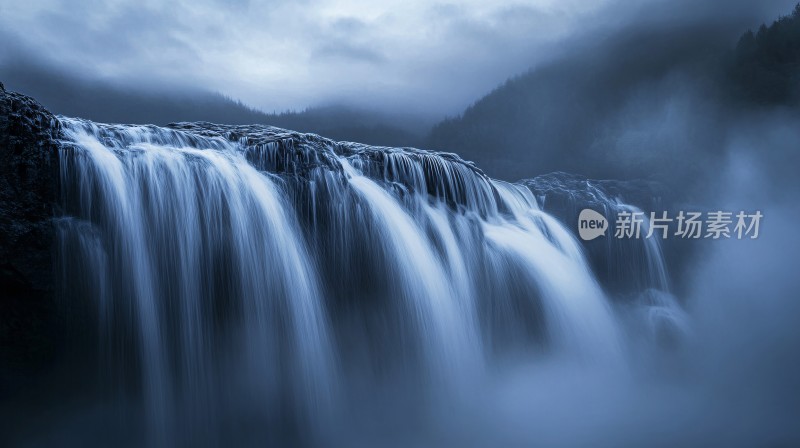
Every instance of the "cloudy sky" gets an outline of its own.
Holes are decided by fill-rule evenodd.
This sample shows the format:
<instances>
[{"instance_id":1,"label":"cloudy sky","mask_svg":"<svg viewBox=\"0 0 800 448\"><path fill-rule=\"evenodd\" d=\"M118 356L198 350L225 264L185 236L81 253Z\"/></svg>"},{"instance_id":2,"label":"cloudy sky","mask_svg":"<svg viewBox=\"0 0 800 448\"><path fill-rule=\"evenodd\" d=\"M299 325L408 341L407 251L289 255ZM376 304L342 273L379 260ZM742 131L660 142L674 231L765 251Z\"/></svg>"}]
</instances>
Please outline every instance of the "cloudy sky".
<instances>
[{"instance_id":1,"label":"cloudy sky","mask_svg":"<svg viewBox=\"0 0 800 448\"><path fill-rule=\"evenodd\" d=\"M549 43L570 34L580 17L602 8L602 3L588 5L582 0L472 0L455 3L407 0L376 1L372 0L235 1L191 0L171 2L155 1L35 0L5 3L0 6L0 26L28 50L49 61L81 73L109 79L183 84L211 88L267 110L297 109L314 103L376 101L397 103L403 109L413 108L417 98L424 98L425 105L436 104L440 111L456 111L512 74L529 67Z\"/></svg>"},{"instance_id":2,"label":"cloudy sky","mask_svg":"<svg viewBox=\"0 0 800 448\"><path fill-rule=\"evenodd\" d=\"M0 3L0 38L51 65L88 78L124 83L173 85L218 91L268 112L335 103L393 108L410 113L455 114L506 79L558 53L561 43L589 30L610 26L646 7L646 2L607 0L589 2L582 0L470 0L455 2L408 0L351 0L249 1L189 0L173 1L29 0Z\"/></svg>"}]
</instances>

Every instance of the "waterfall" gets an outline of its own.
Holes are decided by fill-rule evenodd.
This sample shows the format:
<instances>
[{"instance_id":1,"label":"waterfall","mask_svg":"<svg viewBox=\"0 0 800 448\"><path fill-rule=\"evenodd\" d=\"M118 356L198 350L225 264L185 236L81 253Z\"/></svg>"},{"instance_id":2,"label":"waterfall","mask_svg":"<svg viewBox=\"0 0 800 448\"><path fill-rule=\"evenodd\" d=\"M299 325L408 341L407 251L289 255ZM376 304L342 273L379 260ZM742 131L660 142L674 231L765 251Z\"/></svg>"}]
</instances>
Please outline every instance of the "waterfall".
<instances>
[{"instance_id":1,"label":"waterfall","mask_svg":"<svg viewBox=\"0 0 800 448\"><path fill-rule=\"evenodd\" d=\"M62 205L58 223L60 280L67 299L85 302L100 342L101 376L142 415L152 444L209 444L248 422L266 432L295 431L290 437L310 437L339 411L353 378L407 375L438 389L458 388L459 382L481 374L507 353L524 353L532 358L558 355L584 363L623 365L626 352L618 315L571 232L541 208L529 187L492 180L456 155L343 143L264 126L219 126L202 123L180 123L169 127L108 125L60 117L64 135L60 152Z\"/></svg>"}]
</instances>

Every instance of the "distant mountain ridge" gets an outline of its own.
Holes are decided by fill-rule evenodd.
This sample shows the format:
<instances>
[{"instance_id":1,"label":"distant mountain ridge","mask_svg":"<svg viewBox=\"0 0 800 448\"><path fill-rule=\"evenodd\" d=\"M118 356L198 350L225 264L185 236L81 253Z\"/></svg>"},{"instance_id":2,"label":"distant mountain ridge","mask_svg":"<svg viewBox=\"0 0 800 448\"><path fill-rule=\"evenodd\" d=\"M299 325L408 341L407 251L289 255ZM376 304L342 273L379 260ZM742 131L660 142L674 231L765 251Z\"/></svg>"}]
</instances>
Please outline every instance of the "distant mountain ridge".
<instances>
[{"instance_id":1,"label":"distant mountain ridge","mask_svg":"<svg viewBox=\"0 0 800 448\"><path fill-rule=\"evenodd\" d=\"M69 74L60 73L54 68L38 62L16 58L12 63L0 64L0 78L8 88L35 97L52 112L67 116L84 118L99 122L165 125L174 122L204 121L223 124L265 124L323 135L337 140L354 141L375 145L392 146L417 146L428 130L418 124L400 123L401 119L364 110L342 106L311 108L301 112L266 113L218 93L209 91L154 88L147 86L128 87L101 81L93 81Z\"/></svg>"},{"instance_id":2,"label":"distant mountain ridge","mask_svg":"<svg viewBox=\"0 0 800 448\"><path fill-rule=\"evenodd\" d=\"M700 175L704 165L713 164L728 139L727 130L749 120L742 116L766 106L797 110L800 103L800 7L799 3L790 15L780 18L770 26L763 25L756 33L746 32L738 42L730 39L731 30L700 23L679 28L647 28L601 43L595 48L513 78L477 101L460 115L443 121L434 126L424 146L430 149L458 152L464 159L473 160L492 176L512 180L554 171L565 171L600 178L634 178L654 175L663 179L688 179Z\"/></svg>"}]
</instances>

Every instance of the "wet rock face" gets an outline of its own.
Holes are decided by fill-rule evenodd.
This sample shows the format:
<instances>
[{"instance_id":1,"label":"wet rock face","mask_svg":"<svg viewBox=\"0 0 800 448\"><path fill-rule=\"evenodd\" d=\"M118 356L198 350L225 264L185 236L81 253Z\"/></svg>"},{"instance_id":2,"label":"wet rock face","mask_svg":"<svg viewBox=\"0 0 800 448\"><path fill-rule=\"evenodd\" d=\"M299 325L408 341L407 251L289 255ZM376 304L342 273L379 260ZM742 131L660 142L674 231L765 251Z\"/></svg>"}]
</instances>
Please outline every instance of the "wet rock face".
<instances>
[{"instance_id":1,"label":"wet rock face","mask_svg":"<svg viewBox=\"0 0 800 448\"><path fill-rule=\"evenodd\" d=\"M0 83L0 379L12 373L19 375L30 368L37 369L52 355L52 339L48 335L54 314L54 293L52 255L54 236L52 221L57 200L58 176L57 137L59 130L58 120L35 100L20 94L6 91ZM14 387L15 381L1 381L0 387Z\"/></svg>"},{"instance_id":2,"label":"wet rock face","mask_svg":"<svg viewBox=\"0 0 800 448\"><path fill-rule=\"evenodd\" d=\"M608 293L615 297L637 300L640 292L646 289L663 287L651 275L652 267L648 262L648 246L645 239L616 239L612 228L603 237L588 241L580 240L577 229L578 217L582 209L591 209L606 217L613 224L619 211L626 211L630 205L645 211L669 210L674 201L667 189L658 183L640 180L635 181L595 180L578 175L560 172L554 172L521 182L533 192L544 211L556 217L571 231L581 244L594 273ZM675 247L669 245L669 241L659 241L660 250L668 252L668 259L675 259Z\"/></svg>"},{"instance_id":3,"label":"wet rock face","mask_svg":"<svg viewBox=\"0 0 800 448\"><path fill-rule=\"evenodd\" d=\"M58 123L54 116L34 100L26 96L0 89L0 256L4 269L15 269L27 282L39 289L52 290L51 248L52 242L52 224L53 208L56 202L58 171L57 143Z\"/></svg>"}]
</instances>

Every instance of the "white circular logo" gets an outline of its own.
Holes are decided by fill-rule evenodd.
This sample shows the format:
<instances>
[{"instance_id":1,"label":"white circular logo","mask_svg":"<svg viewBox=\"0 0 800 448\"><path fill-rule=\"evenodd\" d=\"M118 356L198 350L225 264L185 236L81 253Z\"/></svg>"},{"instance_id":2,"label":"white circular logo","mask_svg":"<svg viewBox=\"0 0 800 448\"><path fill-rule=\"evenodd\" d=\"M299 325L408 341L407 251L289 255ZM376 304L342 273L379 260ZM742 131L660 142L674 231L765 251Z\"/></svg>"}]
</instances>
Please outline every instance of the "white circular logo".
<instances>
[{"instance_id":1,"label":"white circular logo","mask_svg":"<svg viewBox=\"0 0 800 448\"><path fill-rule=\"evenodd\" d=\"M606 233L608 226L607 219L599 213L591 209L584 209L579 213L578 224L578 229L581 239L588 241L596 238Z\"/></svg>"}]
</instances>

